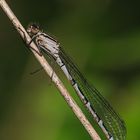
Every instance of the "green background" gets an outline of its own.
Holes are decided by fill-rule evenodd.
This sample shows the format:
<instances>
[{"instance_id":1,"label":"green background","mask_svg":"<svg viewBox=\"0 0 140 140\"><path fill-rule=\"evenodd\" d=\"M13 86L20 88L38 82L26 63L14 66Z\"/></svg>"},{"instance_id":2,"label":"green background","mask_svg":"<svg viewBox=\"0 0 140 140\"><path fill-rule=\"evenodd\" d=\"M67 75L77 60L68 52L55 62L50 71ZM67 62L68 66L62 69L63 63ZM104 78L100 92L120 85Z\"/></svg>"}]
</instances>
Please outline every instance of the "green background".
<instances>
[{"instance_id":1,"label":"green background","mask_svg":"<svg viewBox=\"0 0 140 140\"><path fill-rule=\"evenodd\" d=\"M8 3L25 28L31 22L38 22L44 30L49 33L54 35L59 41L63 47L74 60L84 75L107 99L124 120L127 128L127 140L140 140L140 54L140 1L138 0L133 1L129 0L42 0L38 1L28 0L7 0ZM25 46L18 34L2 10L0 12L0 140L90 140L90 137L61 96L58 91L52 83L50 78L42 71L33 75L29 73L41 67L30 51ZM59 76L63 79L71 94L77 99L73 90L69 85L64 76L58 69L55 63L54 65ZM97 127L97 131L103 136L101 132Z\"/></svg>"}]
</instances>

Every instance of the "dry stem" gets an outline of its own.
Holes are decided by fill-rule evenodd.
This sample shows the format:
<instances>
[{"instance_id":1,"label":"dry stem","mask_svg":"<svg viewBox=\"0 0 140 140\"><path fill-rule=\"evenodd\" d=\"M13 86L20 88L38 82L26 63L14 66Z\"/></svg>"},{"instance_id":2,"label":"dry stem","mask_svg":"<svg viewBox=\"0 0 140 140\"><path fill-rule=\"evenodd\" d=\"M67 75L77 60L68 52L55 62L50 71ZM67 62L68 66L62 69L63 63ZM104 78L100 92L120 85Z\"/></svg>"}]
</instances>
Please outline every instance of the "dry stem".
<instances>
[{"instance_id":1,"label":"dry stem","mask_svg":"<svg viewBox=\"0 0 140 140\"><path fill-rule=\"evenodd\" d=\"M101 140L100 138L92 126L86 118L84 114L83 114L81 110L73 99L70 95L67 90L62 83L56 74L50 66L46 60L43 56L39 56L34 50L37 50L37 48L34 43L31 43L30 46L34 49L31 49L31 50L36 58L44 69L45 71L49 76L50 77L52 76L52 72L53 74L52 80L60 92L61 94L64 98L67 103L72 110L83 125L93 140ZM24 28L23 27L20 23L19 21L14 14L5 1L6 0L0 0L0 5L3 10L13 24L16 29L20 35L23 39L24 41L26 37L26 40L29 42L31 39Z\"/></svg>"}]
</instances>

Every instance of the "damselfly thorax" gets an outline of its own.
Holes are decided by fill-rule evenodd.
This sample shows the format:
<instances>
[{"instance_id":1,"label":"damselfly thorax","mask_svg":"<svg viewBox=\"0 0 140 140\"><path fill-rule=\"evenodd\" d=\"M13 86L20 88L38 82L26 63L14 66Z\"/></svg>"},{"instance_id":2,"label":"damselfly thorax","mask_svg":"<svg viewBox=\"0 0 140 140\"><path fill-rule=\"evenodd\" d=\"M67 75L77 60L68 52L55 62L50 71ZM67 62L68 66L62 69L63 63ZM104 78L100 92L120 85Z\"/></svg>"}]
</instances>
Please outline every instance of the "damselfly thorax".
<instances>
[{"instance_id":1,"label":"damselfly thorax","mask_svg":"<svg viewBox=\"0 0 140 140\"><path fill-rule=\"evenodd\" d=\"M39 26L35 24L32 24L28 26L27 31L32 38L31 42L34 41L38 48L41 54L41 51L44 51L48 53L54 57L56 60L57 55L59 52L59 47L60 43L55 39L47 34L43 33L39 28Z\"/></svg>"},{"instance_id":2,"label":"damselfly thorax","mask_svg":"<svg viewBox=\"0 0 140 140\"><path fill-rule=\"evenodd\" d=\"M56 42L56 41L46 37L46 34L41 34L43 33L38 32L36 37L35 40L36 45L43 49L45 51L52 55L52 56L56 58L58 53L59 53L59 43Z\"/></svg>"}]
</instances>

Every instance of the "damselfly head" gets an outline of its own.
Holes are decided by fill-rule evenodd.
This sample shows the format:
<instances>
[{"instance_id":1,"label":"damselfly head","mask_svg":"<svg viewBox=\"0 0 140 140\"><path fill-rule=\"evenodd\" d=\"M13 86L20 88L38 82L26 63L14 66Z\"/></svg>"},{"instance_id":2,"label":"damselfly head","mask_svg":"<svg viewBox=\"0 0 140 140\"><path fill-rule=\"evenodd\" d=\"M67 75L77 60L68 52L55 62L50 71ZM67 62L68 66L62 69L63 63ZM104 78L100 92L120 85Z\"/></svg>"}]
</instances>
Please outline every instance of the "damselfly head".
<instances>
[{"instance_id":1,"label":"damselfly head","mask_svg":"<svg viewBox=\"0 0 140 140\"><path fill-rule=\"evenodd\" d=\"M38 25L34 24L30 24L27 28L27 31L30 36L33 36L37 34L40 30Z\"/></svg>"}]
</instances>

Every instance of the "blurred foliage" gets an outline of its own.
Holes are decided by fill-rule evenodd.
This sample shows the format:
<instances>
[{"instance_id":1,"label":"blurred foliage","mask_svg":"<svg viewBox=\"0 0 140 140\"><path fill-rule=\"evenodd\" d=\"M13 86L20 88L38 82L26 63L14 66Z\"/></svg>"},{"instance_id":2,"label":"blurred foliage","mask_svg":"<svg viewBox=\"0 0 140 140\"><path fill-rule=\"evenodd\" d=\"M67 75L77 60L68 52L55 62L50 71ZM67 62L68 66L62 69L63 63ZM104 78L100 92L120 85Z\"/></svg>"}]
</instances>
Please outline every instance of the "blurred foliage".
<instances>
[{"instance_id":1,"label":"blurred foliage","mask_svg":"<svg viewBox=\"0 0 140 140\"><path fill-rule=\"evenodd\" d=\"M139 108L140 90L140 21L140 1L122 0L55 0L43 0L37 1L17 0L7 0L8 3L21 22L25 27L31 22L38 22L44 30L56 36L64 48L72 57L78 65L80 69L84 74L110 102L115 109L119 112L126 123L127 131L127 140L139 140L140 135L139 131L140 127L140 112ZM74 140L78 139L83 140L91 140L87 133L71 111L67 106L57 90L43 71L31 76L29 73L40 67L30 52L25 46L9 20L1 9L0 16L1 25L0 28L0 40L1 44L0 51L0 130L0 140L7 140ZM76 99L75 94L67 82L65 82L72 94ZM61 72L57 72L62 76Z\"/></svg>"}]
</instances>

